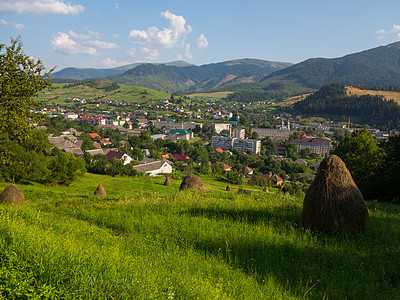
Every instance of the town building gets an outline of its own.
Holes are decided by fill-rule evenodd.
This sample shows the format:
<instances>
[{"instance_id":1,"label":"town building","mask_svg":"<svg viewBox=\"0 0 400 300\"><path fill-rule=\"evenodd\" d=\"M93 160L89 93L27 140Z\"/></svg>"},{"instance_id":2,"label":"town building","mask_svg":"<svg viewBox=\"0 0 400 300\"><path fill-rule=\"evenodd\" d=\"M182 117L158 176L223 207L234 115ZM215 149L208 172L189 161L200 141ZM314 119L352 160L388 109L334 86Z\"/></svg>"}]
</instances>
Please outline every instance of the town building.
<instances>
[{"instance_id":1,"label":"town building","mask_svg":"<svg viewBox=\"0 0 400 300\"><path fill-rule=\"evenodd\" d=\"M227 130L229 133L231 129L231 124L227 123L213 123L212 126L214 130L217 134L220 134L223 130Z\"/></svg>"},{"instance_id":2,"label":"town building","mask_svg":"<svg viewBox=\"0 0 400 300\"><path fill-rule=\"evenodd\" d=\"M298 152L303 149L310 149L311 152L319 154L322 158L323 157L330 153L329 152L331 148L331 140L328 138L315 137L313 138L307 138L295 139L290 142L294 144L295 144Z\"/></svg>"},{"instance_id":3,"label":"town building","mask_svg":"<svg viewBox=\"0 0 400 300\"><path fill-rule=\"evenodd\" d=\"M136 171L141 172L148 174L150 175L148 176L156 176L160 174L168 174L172 173L173 169L172 167L173 163L170 161L164 158L160 159L155 159L145 158L137 165L133 166L133 167Z\"/></svg>"},{"instance_id":4,"label":"town building","mask_svg":"<svg viewBox=\"0 0 400 300\"><path fill-rule=\"evenodd\" d=\"M255 154L259 154L261 149L261 141L257 140L247 139L241 139L229 137L215 136L213 136L211 142L212 147L216 149L220 148L223 150L230 150L234 149L239 151L240 152L250 153Z\"/></svg>"},{"instance_id":5,"label":"town building","mask_svg":"<svg viewBox=\"0 0 400 300\"><path fill-rule=\"evenodd\" d=\"M245 137L245 129L243 128L237 128L232 130L232 137L235 138L244 139Z\"/></svg>"},{"instance_id":6,"label":"town building","mask_svg":"<svg viewBox=\"0 0 400 300\"><path fill-rule=\"evenodd\" d=\"M287 140L291 134L295 133L297 131L285 129L281 129L261 128L252 128L251 130L251 134L253 134L253 132L256 132L260 138L271 137L269 138L274 139Z\"/></svg>"}]
</instances>

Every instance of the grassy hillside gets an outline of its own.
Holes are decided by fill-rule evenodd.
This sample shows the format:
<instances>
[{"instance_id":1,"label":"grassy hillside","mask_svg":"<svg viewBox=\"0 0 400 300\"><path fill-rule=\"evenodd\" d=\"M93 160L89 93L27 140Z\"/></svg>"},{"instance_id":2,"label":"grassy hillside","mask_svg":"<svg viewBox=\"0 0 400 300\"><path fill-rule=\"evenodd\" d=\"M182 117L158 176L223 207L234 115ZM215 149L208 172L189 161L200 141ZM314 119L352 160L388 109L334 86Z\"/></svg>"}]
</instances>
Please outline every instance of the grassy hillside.
<instances>
[{"instance_id":1,"label":"grassy hillside","mask_svg":"<svg viewBox=\"0 0 400 300\"><path fill-rule=\"evenodd\" d=\"M368 203L371 218L369 227L365 233L350 237L337 237L305 231L300 227L302 198L280 195L274 190L267 194L261 192L261 188L253 189L250 195L239 194L237 186L230 192L224 192L225 184L211 179L204 179L208 191L203 194L178 193L180 181L172 180L172 187L162 186L163 178L146 178L130 179L86 174L80 181L68 187L45 187L37 185L20 186L25 195L26 204L17 206L0 205L0 298L39 298L154 299L390 299L398 298L400 283L400 208L394 204ZM109 196L102 198L93 197L93 192L100 182L105 188ZM6 184L1 182L0 187L4 188Z\"/></svg>"},{"instance_id":2,"label":"grassy hillside","mask_svg":"<svg viewBox=\"0 0 400 300\"><path fill-rule=\"evenodd\" d=\"M383 96L385 100L393 100L398 104L400 105L400 92L385 91L369 90L364 90L356 88L351 86L346 86L346 91L347 95L354 95L358 96L365 95L373 95L371 96L379 95Z\"/></svg>"},{"instance_id":3,"label":"grassy hillside","mask_svg":"<svg viewBox=\"0 0 400 300\"><path fill-rule=\"evenodd\" d=\"M79 85L67 88L62 88L68 84L54 84L56 90L46 91L39 95L39 99L47 101L50 103L59 104L65 104L66 98L74 98L72 97L82 98L87 100L100 99L114 101L127 101L141 104L149 101L169 98L169 94L145 88L125 85L121 85L118 90L107 91L103 89L105 81L100 81L97 88L86 85Z\"/></svg>"}]
</instances>

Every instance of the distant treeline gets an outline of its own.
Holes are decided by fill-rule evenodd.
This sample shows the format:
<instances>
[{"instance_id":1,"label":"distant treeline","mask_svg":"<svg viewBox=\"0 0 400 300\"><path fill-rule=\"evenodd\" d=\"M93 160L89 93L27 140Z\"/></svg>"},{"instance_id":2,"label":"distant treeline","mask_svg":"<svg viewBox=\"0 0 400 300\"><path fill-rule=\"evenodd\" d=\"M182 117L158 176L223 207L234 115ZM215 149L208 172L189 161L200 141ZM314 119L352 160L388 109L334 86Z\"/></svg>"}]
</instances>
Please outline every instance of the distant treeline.
<instances>
[{"instance_id":1,"label":"distant treeline","mask_svg":"<svg viewBox=\"0 0 400 300\"><path fill-rule=\"evenodd\" d=\"M289 97L296 96L301 94L310 92L311 90L307 88L301 87L296 84L292 82L260 82L256 83L242 83L231 85L219 90L227 90L235 92L228 95L226 99L232 102L242 102L246 103L250 102L267 101L273 100L274 101L279 101L285 99Z\"/></svg>"},{"instance_id":2,"label":"distant treeline","mask_svg":"<svg viewBox=\"0 0 400 300\"><path fill-rule=\"evenodd\" d=\"M381 85L368 86L364 84L353 84L352 86L359 89L364 90L384 91L400 92L400 87L395 86L393 85L389 85L385 86Z\"/></svg>"},{"instance_id":3,"label":"distant treeline","mask_svg":"<svg viewBox=\"0 0 400 300\"><path fill-rule=\"evenodd\" d=\"M104 89L102 90L109 91L117 90L121 87L118 83L114 82L103 82L99 80L95 80L90 79L86 80L74 80L73 82L63 86L63 89L70 88L81 85L89 86L93 88L100 89Z\"/></svg>"},{"instance_id":4,"label":"distant treeline","mask_svg":"<svg viewBox=\"0 0 400 300\"><path fill-rule=\"evenodd\" d=\"M344 116L356 116L360 118L361 122L373 126L386 126L392 128L398 128L400 125L400 106L392 100L387 101L381 96L361 95L363 96L346 96L345 85L341 84L332 83L322 87L322 88L313 94L306 97L305 100L295 103L293 107L295 110L305 114L322 115L326 114Z\"/></svg>"}]
</instances>

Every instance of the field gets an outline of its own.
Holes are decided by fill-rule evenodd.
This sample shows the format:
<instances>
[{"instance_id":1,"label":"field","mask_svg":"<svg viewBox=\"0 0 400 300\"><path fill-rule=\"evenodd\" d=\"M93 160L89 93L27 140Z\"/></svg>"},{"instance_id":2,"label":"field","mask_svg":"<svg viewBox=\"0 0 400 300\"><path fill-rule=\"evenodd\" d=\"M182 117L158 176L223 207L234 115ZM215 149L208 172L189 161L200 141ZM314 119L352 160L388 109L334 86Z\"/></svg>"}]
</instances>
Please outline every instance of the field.
<instances>
[{"instance_id":1,"label":"field","mask_svg":"<svg viewBox=\"0 0 400 300\"><path fill-rule=\"evenodd\" d=\"M228 95L232 93L233 92L225 91L224 92L220 92L204 93L198 93L186 95L191 99L196 99L213 100L221 100L222 98L226 98Z\"/></svg>"},{"instance_id":2,"label":"field","mask_svg":"<svg viewBox=\"0 0 400 300\"><path fill-rule=\"evenodd\" d=\"M381 95L387 100L393 100L398 104L400 105L400 92L383 91L367 90L362 90L351 86L347 86L346 89L347 95L356 95L358 96L370 94L368 95Z\"/></svg>"},{"instance_id":3,"label":"field","mask_svg":"<svg viewBox=\"0 0 400 300\"><path fill-rule=\"evenodd\" d=\"M180 181L172 179L172 187L162 186L164 178L123 178L86 174L82 179L67 187L47 187L36 184L19 185L25 196L25 205L0 205L0 298L36 299L40 298L65 299L305 299L400 299L400 209L397 205L372 202L367 204L370 212L370 223L366 232L355 236L341 237L309 232L300 227L302 198L279 194L274 188L265 194L258 188L244 187L251 193L240 193L237 186L232 186L232 192L225 192L226 183L209 178L203 178L208 191L202 194L178 192ZM100 182L109 194L104 198L94 197L93 193ZM0 189L6 187L7 183L0 183Z\"/></svg>"},{"instance_id":4,"label":"field","mask_svg":"<svg viewBox=\"0 0 400 300\"><path fill-rule=\"evenodd\" d=\"M125 101L142 104L151 101L156 101L156 100L169 98L169 94L145 88L125 85L120 85L120 89L111 91L105 91L104 89L91 87L86 85L78 85L74 87L62 88L65 84L54 84L55 90L47 91L40 94L38 98L40 100L44 100L50 103L64 105L66 104L66 98L74 98L72 97L82 98L86 100L100 99L106 101ZM101 87L101 82L98 86Z\"/></svg>"}]
</instances>

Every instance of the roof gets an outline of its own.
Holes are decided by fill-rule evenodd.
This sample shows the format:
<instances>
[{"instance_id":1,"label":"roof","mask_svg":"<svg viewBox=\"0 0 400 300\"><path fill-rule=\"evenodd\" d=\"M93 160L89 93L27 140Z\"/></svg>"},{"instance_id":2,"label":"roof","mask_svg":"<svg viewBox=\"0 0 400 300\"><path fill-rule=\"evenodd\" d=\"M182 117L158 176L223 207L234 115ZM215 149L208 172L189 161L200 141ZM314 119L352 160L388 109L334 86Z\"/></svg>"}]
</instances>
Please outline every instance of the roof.
<instances>
[{"instance_id":1,"label":"roof","mask_svg":"<svg viewBox=\"0 0 400 300\"><path fill-rule=\"evenodd\" d=\"M71 153L78 157L83 157L84 155L83 151L78 147L76 148L68 148L63 150L67 153Z\"/></svg>"},{"instance_id":2,"label":"roof","mask_svg":"<svg viewBox=\"0 0 400 300\"><path fill-rule=\"evenodd\" d=\"M68 140L63 137L50 137L49 135L48 140L49 142L53 144L56 148L64 150L67 149L74 148L78 148L79 146Z\"/></svg>"},{"instance_id":3,"label":"roof","mask_svg":"<svg viewBox=\"0 0 400 300\"><path fill-rule=\"evenodd\" d=\"M172 154L172 158L173 157L179 161L187 161L189 158L189 156L181 154Z\"/></svg>"},{"instance_id":4,"label":"roof","mask_svg":"<svg viewBox=\"0 0 400 300\"><path fill-rule=\"evenodd\" d=\"M91 150L88 150L84 152L87 153L93 156L95 155L102 154L100 155L105 155L104 151L102 150L104 149L95 149Z\"/></svg>"},{"instance_id":5,"label":"roof","mask_svg":"<svg viewBox=\"0 0 400 300\"><path fill-rule=\"evenodd\" d=\"M154 171L159 169L166 163L172 166L172 162L168 160L163 158L158 160L145 158L145 159L141 161L139 165L133 166L133 168L139 172L145 172L143 173Z\"/></svg>"},{"instance_id":6,"label":"roof","mask_svg":"<svg viewBox=\"0 0 400 300\"><path fill-rule=\"evenodd\" d=\"M307 138L295 139L290 142L294 143L298 143L313 144L331 144L331 141L329 139L325 138L316 137L314 138Z\"/></svg>"},{"instance_id":7,"label":"roof","mask_svg":"<svg viewBox=\"0 0 400 300\"><path fill-rule=\"evenodd\" d=\"M219 164L217 165L222 165L225 171L231 170L232 168L230 166L223 162L216 162L211 165L214 165Z\"/></svg>"},{"instance_id":8,"label":"roof","mask_svg":"<svg viewBox=\"0 0 400 300\"><path fill-rule=\"evenodd\" d=\"M215 150L220 153L223 153L223 149L221 148L216 148Z\"/></svg>"},{"instance_id":9,"label":"roof","mask_svg":"<svg viewBox=\"0 0 400 300\"><path fill-rule=\"evenodd\" d=\"M116 159L121 159L125 154L126 153L115 151L109 151L106 155L108 161L110 161L115 158Z\"/></svg>"},{"instance_id":10,"label":"roof","mask_svg":"<svg viewBox=\"0 0 400 300\"><path fill-rule=\"evenodd\" d=\"M98 135L100 134L94 133L89 133L89 134L92 139L97 138L95 137L102 138Z\"/></svg>"},{"instance_id":11,"label":"roof","mask_svg":"<svg viewBox=\"0 0 400 300\"><path fill-rule=\"evenodd\" d=\"M177 129L171 129L169 132L169 134L191 134L192 132L191 130Z\"/></svg>"}]
</instances>

